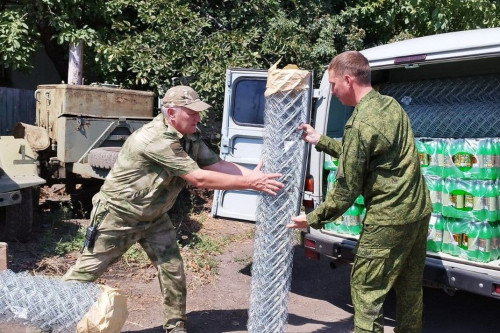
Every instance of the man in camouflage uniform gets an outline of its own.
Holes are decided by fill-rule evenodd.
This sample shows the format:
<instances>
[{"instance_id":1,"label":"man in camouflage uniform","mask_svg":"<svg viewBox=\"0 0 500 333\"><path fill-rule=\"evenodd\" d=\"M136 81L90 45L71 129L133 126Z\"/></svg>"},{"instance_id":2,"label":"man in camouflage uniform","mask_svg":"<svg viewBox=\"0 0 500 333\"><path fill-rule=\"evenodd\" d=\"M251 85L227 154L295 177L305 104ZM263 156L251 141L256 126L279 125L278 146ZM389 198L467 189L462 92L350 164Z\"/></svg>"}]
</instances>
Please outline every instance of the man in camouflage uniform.
<instances>
[{"instance_id":1,"label":"man in camouflage uniform","mask_svg":"<svg viewBox=\"0 0 500 333\"><path fill-rule=\"evenodd\" d=\"M273 195L284 186L276 180L281 174L265 174L261 172L262 162L253 170L222 160L204 144L197 129L201 111L208 109L209 105L200 100L198 95L192 88L185 86L176 86L167 91L162 102L162 113L131 135L124 144L116 161L99 192L94 196L91 220L97 231L95 242L86 247L74 266L63 277L67 280L94 281L111 264L130 248L134 243L139 242L157 269L163 298L164 310L164 328L169 332L185 332L186 310L186 285L182 259L176 243L176 233L168 214L182 188L187 182L197 187L226 190L243 189L253 189Z\"/></svg>"},{"instance_id":2,"label":"man in camouflage uniform","mask_svg":"<svg viewBox=\"0 0 500 333\"><path fill-rule=\"evenodd\" d=\"M355 259L351 275L351 293L354 309L355 332L384 332L383 304L389 289L394 288L397 299L397 315L395 332L402 333L422 332L422 284L426 250L426 240L431 210L431 202L421 171L409 118L397 101L372 89L370 69L367 59L360 52L351 51L335 56L328 68L331 91L343 104L355 107L345 126L341 143L317 133L310 125L302 124L299 128L304 131L303 140L315 145L316 149L338 158L338 168L335 182L325 201L309 214L293 217L289 228L321 228L322 224L337 218L349 208L361 193L364 197L366 212L361 233L355 252Z\"/></svg>"}]
</instances>

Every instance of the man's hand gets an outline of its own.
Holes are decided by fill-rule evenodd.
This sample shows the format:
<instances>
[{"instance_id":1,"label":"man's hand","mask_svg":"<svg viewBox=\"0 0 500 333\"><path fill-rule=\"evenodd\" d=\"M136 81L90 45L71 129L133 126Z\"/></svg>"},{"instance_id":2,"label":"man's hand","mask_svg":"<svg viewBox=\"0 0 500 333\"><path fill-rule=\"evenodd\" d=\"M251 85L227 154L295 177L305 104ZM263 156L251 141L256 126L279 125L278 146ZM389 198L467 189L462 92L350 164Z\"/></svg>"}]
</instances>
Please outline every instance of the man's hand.
<instances>
[{"instance_id":1,"label":"man's hand","mask_svg":"<svg viewBox=\"0 0 500 333\"><path fill-rule=\"evenodd\" d=\"M320 139L321 135L315 131L315 130L312 126L308 124L303 123L298 126L298 130L303 130L303 133L301 137L303 140L314 145L316 145Z\"/></svg>"},{"instance_id":2,"label":"man's hand","mask_svg":"<svg viewBox=\"0 0 500 333\"><path fill-rule=\"evenodd\" d=\"M284 187L284 184L274 179L278 178L282 176L282 174L276 173L271 173L267 174L262 172L261 170L263 163L261 160L256 167L247 175L247 178L250 182L250 188L259 191L264 192L271 195L276 195L276 193Z\"/></svg>"},{"instance_id":3,"label":"man's hand","mask_svg":"<svg viewBox=\"0 0 500 333\"><path fill-rule=\"evenodd\" d=\"M286 225L287 228L295 228L297 229L306 228L308 227L308 223L306 217L306 215L300 215L298 216L292 217L291 220L292 222Z\"/></svg>"}]
</instances>

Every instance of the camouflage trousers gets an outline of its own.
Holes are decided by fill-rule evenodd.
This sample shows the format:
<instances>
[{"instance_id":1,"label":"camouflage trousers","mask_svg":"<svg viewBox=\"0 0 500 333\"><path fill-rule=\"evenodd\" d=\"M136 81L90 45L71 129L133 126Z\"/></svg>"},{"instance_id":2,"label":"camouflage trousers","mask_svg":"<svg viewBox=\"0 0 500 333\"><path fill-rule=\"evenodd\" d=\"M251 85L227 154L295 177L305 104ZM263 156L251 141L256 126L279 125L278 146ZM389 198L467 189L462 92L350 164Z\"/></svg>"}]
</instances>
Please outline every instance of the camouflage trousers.
<instances>
[{"instance_id":1,"label":"camouflage trousers","mask_svg":"<svg viewBox=\"0 0 500 333\"><path fill-rule=\"evenodd\" d=\"M389 290L393 287L396 295L396 323L395 332L404 333L419 333L422 329L423 295L422 286L426 252L426 242L430 215L412 224L384 226L376 225L364 225L356 250L356 255L351 275L351 293L354 309L354 324L356 333L367 332L384 332L383 304Z\"/></svg>"},{"instance_id":2,"label":"camouflage trousers","mask_svg":"<svg viewBox=\"0 0 500 333\"><path fill-rule=\"evenodd\" d=\"M176 321L186 321L186 283L182 259L176 241L176 232L167 214L153 221L147 222L137 221L121 213L116 212L101 201L96 201L91 214L91 219L98 227L98 231L94 246L89 249L85 249L76 262L62 278L66 280L76 280L88 282L96 280L106 269L110 265L119 258L133 245L137 242L141 245L154 265L158 270L158 277L162 293L164 313L164 329L174 328Z\"/></svg>"}]
</instances>

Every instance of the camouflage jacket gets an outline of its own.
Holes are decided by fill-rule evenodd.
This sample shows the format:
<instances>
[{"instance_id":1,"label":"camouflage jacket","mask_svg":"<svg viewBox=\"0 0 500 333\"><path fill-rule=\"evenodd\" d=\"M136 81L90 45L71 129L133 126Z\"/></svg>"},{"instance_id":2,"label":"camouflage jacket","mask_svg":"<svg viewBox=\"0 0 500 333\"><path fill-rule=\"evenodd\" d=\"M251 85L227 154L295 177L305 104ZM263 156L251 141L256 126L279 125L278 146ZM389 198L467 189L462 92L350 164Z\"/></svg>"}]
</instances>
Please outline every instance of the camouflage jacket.
<instances>
[{"instance_id":1,"label":"camouflage jacket","mask_svg":"<svg viewBox=\"0 0 500 333\"><path fill-rule=\"evenodd\" d=\"M323 135L315 148L319 151L323 151L339 159L335 182L332 189L327 195L325 201L307 215L308 224L315 228L320 228L323 221L333 221L345 212L361 193L364 197L366 212L364 223L382 225L394 225L414 222L431 213L431 203L426 184L422 176L410 121L406 113L396 100L372 90L360 100L346 124L341 144Z\"/></svg>"},{"instance_id":2,"label":"camouflage jacket","mask_svg":"<svg viewBox=\"0 0 500 333\"><path fill-rule=\"evenodd\" d=\"M167 212L172 206L186 182L178 176L218 162L220 158L201 140L199 132L184 136L172 127L169 127L162 114L160 114L131 135L124 144L113 167L94 201L102 199L117 212L124 214L139 221L152 221Z\"/></svg>"}]
</instances>

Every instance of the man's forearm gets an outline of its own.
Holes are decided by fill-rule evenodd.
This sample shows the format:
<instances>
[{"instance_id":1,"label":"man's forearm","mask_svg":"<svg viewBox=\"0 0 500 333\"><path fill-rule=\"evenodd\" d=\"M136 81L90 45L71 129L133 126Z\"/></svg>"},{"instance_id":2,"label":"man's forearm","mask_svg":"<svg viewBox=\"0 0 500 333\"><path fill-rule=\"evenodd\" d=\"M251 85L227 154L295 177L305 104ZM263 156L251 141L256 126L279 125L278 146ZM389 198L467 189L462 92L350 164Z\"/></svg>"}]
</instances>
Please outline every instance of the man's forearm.
<instances>
[{"instance_id":1,"label":"man's forearm","mask_svg":"<svg viewBox=\"0 0 500 333\"><path fill-rule=\"evenodd\" d=\"M251 173L251 169L246 168L235 163L224 161L222 160L214 164L203 168L203 169L232 175L247 175L250 171Z\"/></svg>"},{"instance_id":2,"label":"man's forearm","mask_svg":"<svg viewBox=\"0 0 500 333\"><path fill-rule=\"evenodd\" d=\"M321 135L321 137L317 144L315 145L316 150L324 152L334 157L338 158L341 152L342 148L341 142L324 135Z\"/></svg>"}]
</instances>

